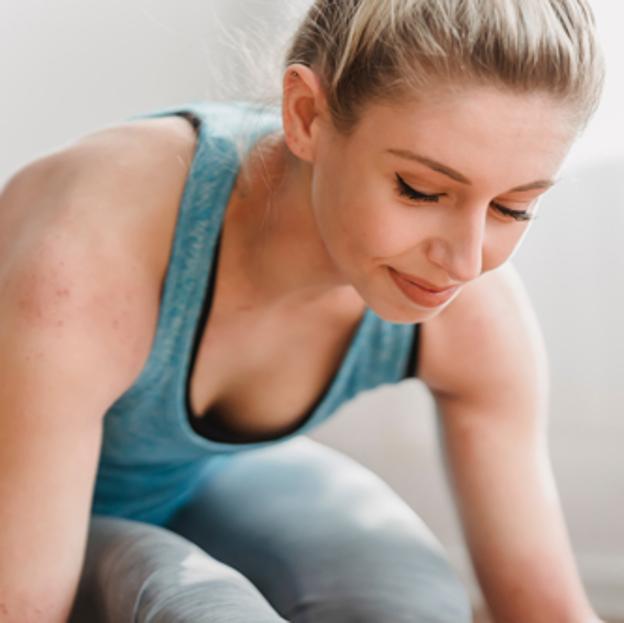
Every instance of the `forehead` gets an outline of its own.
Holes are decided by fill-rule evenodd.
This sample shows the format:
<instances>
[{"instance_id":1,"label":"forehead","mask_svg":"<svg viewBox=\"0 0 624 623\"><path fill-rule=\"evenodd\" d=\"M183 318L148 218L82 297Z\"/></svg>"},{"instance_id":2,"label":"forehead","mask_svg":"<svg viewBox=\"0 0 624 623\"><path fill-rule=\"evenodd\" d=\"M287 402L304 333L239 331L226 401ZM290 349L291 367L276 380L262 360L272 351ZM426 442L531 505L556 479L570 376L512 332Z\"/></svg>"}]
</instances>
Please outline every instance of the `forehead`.
<instances>
[{"instance_id":1,"label":"forehead","mask_svg":"<svg viewBox=\"0 0 624 623\"><path fill-rule=\"evenodd\" d=\"M572 144L575 134L570 122L570 112L564 104L544 94L518 94L485 87L477 87L453 92L440 92L400 102L370 104L363 111L358 124L349 139L352 148L370 155L388 154L388 150L402 150L413 151L452 167L472 179L477 179L485 172L504 175L516 171L518 176L534 178L554 175Z\"/></svg>"}]
</instances>

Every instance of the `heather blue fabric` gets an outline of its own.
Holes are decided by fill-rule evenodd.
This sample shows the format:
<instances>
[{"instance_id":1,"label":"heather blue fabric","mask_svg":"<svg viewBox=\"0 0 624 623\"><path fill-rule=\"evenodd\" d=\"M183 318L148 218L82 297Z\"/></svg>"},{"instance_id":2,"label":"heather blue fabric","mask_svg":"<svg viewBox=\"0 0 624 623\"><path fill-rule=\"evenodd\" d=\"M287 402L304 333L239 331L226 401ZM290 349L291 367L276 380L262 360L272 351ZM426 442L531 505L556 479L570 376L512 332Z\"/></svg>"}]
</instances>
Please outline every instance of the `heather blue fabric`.
<instances>
[{"instance_id":1,"label":"heather blue fabric","mask_svg":"<svg viewBox=\"0 0 624 623\"><path fill-rule=\"evenodd\" d=\"M208 289L225 210L243 154L263 134L280 128L281 119L277 111L243 103L206 103L202 102L153 112L140 117L156 117L191 112L201 121L197 146L179 210L172 250L163 289L156 332L148 359L137 381L111 406L104 419L104 435L93 503L93 513L121 517L162 525L188 500L198 482L211 470L218 471L221 463L234 453L263 447L309 431L331 416L343 403L361 392L386 383L396 383L405 377L415 326L385 322L369 309L364 314L339 369L313 411L298 429L278 439L247 443L226 443L209 439L197 433L190 425L186 391L194 340L200 327L202 306Z\"/></svg>"}]
</instances>

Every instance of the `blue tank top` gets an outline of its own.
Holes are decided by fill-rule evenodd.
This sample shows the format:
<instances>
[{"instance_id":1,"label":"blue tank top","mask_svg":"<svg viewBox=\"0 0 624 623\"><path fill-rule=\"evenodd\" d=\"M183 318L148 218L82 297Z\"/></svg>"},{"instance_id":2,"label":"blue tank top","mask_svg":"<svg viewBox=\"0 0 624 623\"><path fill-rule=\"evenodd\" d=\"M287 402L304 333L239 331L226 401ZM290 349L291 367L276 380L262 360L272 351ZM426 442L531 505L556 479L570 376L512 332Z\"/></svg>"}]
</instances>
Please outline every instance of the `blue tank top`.
<instances>
[{"instance_id":1,"label":"blue tank top","mask_svg":"<svg viewBox=\"0 0 624 623\"><path fill-rule=\"evenodd\" d=\"M171 251L161 295L157 326L150 353L140 374L134 383L105 413L102 446L93 501L93 512L164 524L188 498L199 478L234 453L275 443L312 430L358 393L388 383L396 383L414 373L412 364L418 343L418 325L393 324L383 320L367 308L334 375L310 412L290 430L275 438L246 439L210 424L207 416L199 432L189 405L189 383L199 342L209 314L223 218L241 161L245 154L262 135L281 129L279 110L239 102L235 103L198 103L156 111L133 119L183 114L194 123L199 137L179 208Z\"/></svg>"}]
</instances>

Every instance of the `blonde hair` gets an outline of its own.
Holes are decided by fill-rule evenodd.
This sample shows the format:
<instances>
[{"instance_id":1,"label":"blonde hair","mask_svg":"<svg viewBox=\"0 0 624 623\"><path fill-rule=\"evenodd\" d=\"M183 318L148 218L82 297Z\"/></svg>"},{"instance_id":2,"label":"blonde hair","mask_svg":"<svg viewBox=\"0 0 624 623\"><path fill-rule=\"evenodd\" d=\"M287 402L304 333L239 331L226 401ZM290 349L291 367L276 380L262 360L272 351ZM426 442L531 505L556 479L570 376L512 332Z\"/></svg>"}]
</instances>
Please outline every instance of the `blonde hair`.
<instances>
[{"instance_id":1,"label":"blonde hair","mask_svg":"<svg viewBox=\"0 0 624 623\"><path fill-rule=\"evenodd\" d=\"M366 103L411 97L435 86L492 85L508 88L517 93L545 92L568 104L575 124L581 130L597 107L604 79L604 62L596 34L594 17L587 0L316 0L295 34L286 57L286 67L299 62L314 69L320 76L333 120L338 129L348 133L356 124Z\"/></svg>"}]
</instances>

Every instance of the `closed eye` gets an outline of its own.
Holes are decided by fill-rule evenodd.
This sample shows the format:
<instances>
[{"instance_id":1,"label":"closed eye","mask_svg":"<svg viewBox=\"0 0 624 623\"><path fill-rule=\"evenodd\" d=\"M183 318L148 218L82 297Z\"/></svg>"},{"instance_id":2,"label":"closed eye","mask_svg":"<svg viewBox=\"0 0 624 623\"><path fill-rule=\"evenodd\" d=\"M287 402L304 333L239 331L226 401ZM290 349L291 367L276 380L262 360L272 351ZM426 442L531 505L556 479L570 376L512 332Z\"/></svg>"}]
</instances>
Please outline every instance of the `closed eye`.
<instances>
[{"instance_id":1,"label":"closed eye","mask_svg":"<svg viewBox=\"0 0 624 623\"><path fill-rule=\"evenodd\" d=\"M403 180L399 174L396 174L397 190L401 196L404 196L415 201L420 201L436 203L443 194L429 194L423 193L411 187Z\"/></svg>"},{"instance_id":2,"label":"closed eye","mask_svg":"<svg viewBox=\"0 0 624 623\"><path fill-rule=\"evenodd\" d=\"M438 202L441 197L445 196L445 193L435 194L427 194L419 191L411 187L403 180L399 174L396 174L397 190L400 195L406 197L411 200L417 202L434 203ZM495 202L492 202L492 207L505 217L511 218L517 221L529 221L535 217L528 211L513 210Z\"/></svg>"},{"instance_id":3,"label":"closed eye","mask_svg":"<svg viewBox=\"0 0 624 623\"><path fill-rule=\"evenodd\" d=\"M534 219L536 217L528 211L523 211L513 210L494 202L491 205L503 215L511 218L517 221L529 221Z\"/></svg>"}]
</instances>

